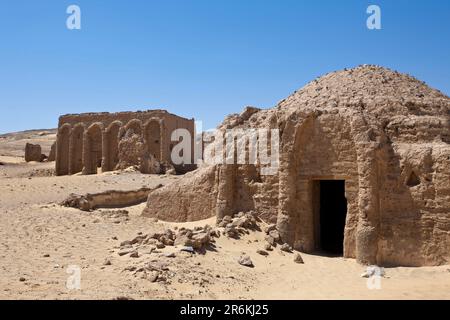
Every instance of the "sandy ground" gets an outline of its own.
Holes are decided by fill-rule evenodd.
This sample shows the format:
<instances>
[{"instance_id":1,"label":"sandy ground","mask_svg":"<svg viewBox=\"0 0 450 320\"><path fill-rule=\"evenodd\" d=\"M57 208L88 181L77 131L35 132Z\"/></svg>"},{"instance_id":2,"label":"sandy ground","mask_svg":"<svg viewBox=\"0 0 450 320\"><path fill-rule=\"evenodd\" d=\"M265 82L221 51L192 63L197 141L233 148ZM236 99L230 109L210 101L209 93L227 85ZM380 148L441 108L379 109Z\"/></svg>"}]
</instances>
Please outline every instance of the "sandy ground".
<instances>
[{"instance_id":1,"label":"sandy ground","mask_svg":"<svg viewBox=\"0 0 450 320\"><path fill-rule=\"evenodd\" d=\"M52 175L54 163L24 163L20 155L25 142L18 139L12 141L5 137L0 143L0 197L0 299L113 299L117 298L150 299L450 299L450 266L415 268L386 268L386 277L380 279L380 289L368 289L366 279L360 276L366 270L352 259L336 258L302 254L305 264L296 264L293 260L294 253L286 253L276 249L265 258L255 252L264 246L264 232L251 232L237 241L222 236L216 240L215 248L200 254L181 253L176 247L163 248L159 253L143 254L138 258L118 255L120 241L132 239L141 232L145 234L170 227L214 225L214 219L192 223L180 224L158 222L139 216L145 204L125 208L129 214L121 216L119 209L101 209L90 213L57 205L71 193L98 192L108 190L130 190L142 187L176 182L178 177L170 176L144 175L132 172L117 172L88 176L76 176L56 177ZM151 282L134 270L148 262L166 264L170 278L165 282ZM68 289L67 282L71 277L72 265L80 270L80 289ZM236 260L243 253L248 254L256 267L250 268L239 265ZM175 251L175 257L169 258L163 254ZM106 266L105 260L112 262Z\"/></svg>"}]
</instances>

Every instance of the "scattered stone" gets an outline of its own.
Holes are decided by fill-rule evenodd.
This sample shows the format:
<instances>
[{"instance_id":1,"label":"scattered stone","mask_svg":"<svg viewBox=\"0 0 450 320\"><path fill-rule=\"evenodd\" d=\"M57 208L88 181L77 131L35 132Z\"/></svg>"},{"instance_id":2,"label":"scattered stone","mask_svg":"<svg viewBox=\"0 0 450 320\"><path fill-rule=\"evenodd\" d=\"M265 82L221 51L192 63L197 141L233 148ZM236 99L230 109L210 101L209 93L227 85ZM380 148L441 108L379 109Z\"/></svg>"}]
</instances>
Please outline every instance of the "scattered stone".
<instances>
[{"instance_id":1,"label":"scattered stone","mask_svg":"<svg viewBox=\"0 0 450 320\"><path fill-rule=\"evenodd\" d=\"M134 266L129 266L125 268L124 271L127 271L132 272L136 270L137 268Z\"/></svg>"},{"instance_id":2,"label":"scattered stone","mask_svg":"<svg viewBox=\"0 0 450 320\"><path fill-rule=\"evenodd\" d=\"M259 249L256 251L258 254L265 256L268 256L269 255L267 251Z\"/></svg>"},{"instance_id":3,"label":"scattered stone","mask_svg":"<svg viewBox=\"0 0 450 320\"><path fill-rule=\"evenodd\" d=\"M156 246L157 249L161 249L165 248L165 247L164 243L160 242L158 242L157 241Z\"/></svg>"},{"instance_id":4,"label":"scattered stone","mask_svg":"<svg viewBox=\"0 0 450 320\"><path fill-rule=\"evenodd\" d=\"M211 237L220 238L221 233L220 232L219 230L212 230L211 229L210 234Z\"/></svg>"},{"instance_id":5,"label":"scattered stone","mask_svg":"<svg viewBox=\"0 0 450 320\"><path fill-rule=\"evenodd\" d=\"M239 237L239 233L235 227L233 225L229 224L228 224L225 229L224 232L225 235L231 238L235 238L235 239Z\"/></svg>"},{"instance_id":6,"label":"scattered stone","mask_svg":"<svg viewBox=\"0 0 450 320\"><path fill-rule=\"evenodd\" d=\"M50 254L45 254L42 256L46 258L50 257Z\"/></svg>"},{"instance_id":7,"label":"scattered stone","mask_svg":"<svg viewBox=\"0 0 450 320\"><path fill-rule=\"evenodd\" d=\"M132 248L123 248L125 249L121 249L118 253L119 256L123 256L128 254L134 251Z\"/></svg>"},{"instance_id":8,"label":"scattered stone","mask_svg":"<svg viewBox=\"0 0 450 320\"><path fill-rule=\"evenodd\" d=\"M268 251L272 251L273 249L272 245L270 243L266 243L264 247L264 250Z\"/></svg>"},{"instance_id":9,"label":"scattered stone","mask_svg":"<svg viewBox=\"0 0 450 320\"><path fill-rule=\"evenodd\" d=\"M276 244L275 240L272 236L268 235L265 238L265 239L268 243L271 246L275 246Z\"/></svg>"},{"instance_id":10,"label":"scattered stone","mask_svg":"<svg viewBox=\"0 0 450 320\"><path fill-rule=\"evenodd\" d=\"M158 280L159 272L157 271L153 271L148 275L147 279L151 282L153 283L157 281Z\"/></svg>"},{"instance_id":11,"label":"scattered stone","mask_svg":"<svg viewBox=\"0 0 450 320\"><path fill-rule=\"evenodd\" d=\"M292 252L292 248L289 244L285 243L281 246L281 248L280 249L285 252Z\"/></svg>"},{"instance_id":12,"label":"scattered stone","mask_svg":"<svg viewBox=\"0 0 450 320\"><path fill-rule=\"evenodd\" d=\"M23 277L20 277L19 280L20 282L24 282L27 280Z\"/></svg>"},{"instance_id":13,"label":"scattered stone","mask_svg":"<svg viewBox=\"0 0 450 320\"><path fill-rule=\"evenodd\" d=\"M200 249L205 246L208 245L210 241L210 237L208 233L204 232L199 232L201 233L194 234L192 237L192 247L195 249Z\"/></svg>"},{"instance_id":14,"label":"scattered stone","mask_svg":"<svg viewBox=\"0 0 450 320\"><path fill-rule=\"evenodd\" d=\"M165 253L164 256L168 258L175 258L176 256L174 252L170 252L172 253Z\"/></svg>"},{"instance_id":15,"label":"scattered stone","mask_svg":"<svg viewBox=\"0 0 450 320\"><path fill-rule=\"evenodd\" d=\"M193 246L193 242L192 241L186 234L182 234L177 236L174 242L174 245L178 246L178 245L191 247Z\"/></svg>"},{"instance_id":16,"label":"scattered stone","mask_svg":"<svg viewBox=\"0 0 450 320\"><path fill-rule=\"evenodd\" d=\"M299 254L301 253L296 253L294 257L294 262L300 264L304 264L304 262L301 255Z\"/></svg>"},{"instance_id":17,"label":"scattered stone","mask_svg":"<svg viewBox=\"0 0 450 320\"><path fill-rule=\"evenodd\" d=\"M138 251L134 251L130 253L130 257L134 258L138 258L139 256L139 255Z\"/></svg>"},{"instance_id":18,"label":"scattered stone","mask_svg":"<svg viewBox=\"0 0 450 320\"><path fill-rule=\"evenodd\" d=\"M274 240L275 242L279 242L280 240L280 236L278 231L277 230L273 230L269 232L269 236L271 236Z\"/></svg>"},{"instance_id":19,"label":"scattered stone","mask_svg":"<svg viewBox=\"0 0 450 320\"><path fill-rule=\"evenodd\" d=\"M276 226L275 224L271 224L269 225L264 228L264 232L267 234L269 234L271 231L276 230Z\"/></svg>"},{"instance_id":20,"label":"scattered stone","mask_svg":"<svg viewBox=\"0 0 450 320\"><path fill-rule=\"evenodd\" d=\"M141 235L139 235L133 239L130 242L129 240L129 244L133 245L136 244L140 244L144 241L146 237Z\"/></svg>"},{"instance_id":21,"label":"scattered stone","mask_svg":"<svg viewBox=\"0 0 450 320\"><path fill-rule=\"evenodd\" d=\"M110 260L108 258L104 260L103 265L107 266L112 264Z\"/></svg>"},{"instance_id":22,"label":"scattered stone","mask_svg":"<svg viewBox=\"0 0 450 320\"><path fill-rule=\"evenodd\" d=\"M166 246L172 246L174 245L174 241L167 236L166 235L162 235L164 236L161 236L159 240Z\"/></svg>"},{"instance_id":23,"label":"scattered stone","mask_svg":"<svg viewBox=\"0 0 450 320\"><path fill-rule=\"evenodd\" d=\"M191 246L185 246L181 248L180 251L185 252L194 253L195 251L193 247Z\"/></svg>"},{"instance_id":24,"label":"scattered stone","mask_svg":"<svg viewBox=\"0 0 450 320\"><path fill-rule=\"evenodd\" d=\"M243 255L245 256L241 256L238 261L239 264L244 266L253 268L254 266L254 265L251 259L248 255Z\"/></svg>"}]
</instances>

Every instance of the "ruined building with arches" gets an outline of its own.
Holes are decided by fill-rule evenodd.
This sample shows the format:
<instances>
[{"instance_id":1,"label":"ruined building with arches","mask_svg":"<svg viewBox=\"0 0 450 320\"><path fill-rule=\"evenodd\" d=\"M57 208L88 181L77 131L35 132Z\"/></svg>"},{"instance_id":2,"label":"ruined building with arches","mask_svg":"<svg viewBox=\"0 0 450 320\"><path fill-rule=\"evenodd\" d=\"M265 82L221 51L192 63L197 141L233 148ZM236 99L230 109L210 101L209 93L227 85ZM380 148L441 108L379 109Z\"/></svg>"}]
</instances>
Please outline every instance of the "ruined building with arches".
<instances>
[{"instance_id":1,"label":"ruined building with arches","mask_svg":"<svg viewBox=\"0 0 450 320\"><path fill-rule=\"evenodd\" d=\"M188 171L194 168L189 166L171 164L171 150L175 142L170 141L172 132L177 129L186 129L193 137L194 133L194 119L187 119L171 114L164 110L150 110L146 111L109 113L95 113L73 114L64 115L59 118L56 149L56 174L60 176L81 173L85 175L98 173L99 169L103 172L116 170L121 160L120 146L122 142L133 137L131 150L123 150L122 155L129 156L139 146L141 149L136 161L141 162L148 158L155 163L171 166L178 171ZM137 165L142 163L131 163Z\"/></svg>"}]
</instances>

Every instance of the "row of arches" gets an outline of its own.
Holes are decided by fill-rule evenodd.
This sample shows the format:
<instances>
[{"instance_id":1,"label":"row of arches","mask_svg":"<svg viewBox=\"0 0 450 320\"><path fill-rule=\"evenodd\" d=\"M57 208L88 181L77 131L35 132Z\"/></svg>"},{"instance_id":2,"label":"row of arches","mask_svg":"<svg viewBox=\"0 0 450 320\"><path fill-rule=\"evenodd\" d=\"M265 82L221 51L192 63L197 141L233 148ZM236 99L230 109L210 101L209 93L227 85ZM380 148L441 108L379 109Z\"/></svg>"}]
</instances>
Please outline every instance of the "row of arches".
<instances>
[{"instance_id":1,"label":"row of arches","mask_svg":"<svg viewBox=\"0 0 450 320\"><path fill-rule=\"evenodd\" d=\"M79 123L73 125L67 123L62 125L58 130L56 160L56 171L57 175L71 175L81 172L84 174L96 174L101 167L102 172L114 170L119 161L119 143L121 138L127 132L131 131L135 134L141 136L150 154L152 155L160 162L163 158L163 121L157 118L153 118L143 123L138 119L131 120L125 125L120 121L114 121L106 127L100 122L96 122L88 126L83 123Z\"/></svg>"}]
</instances>

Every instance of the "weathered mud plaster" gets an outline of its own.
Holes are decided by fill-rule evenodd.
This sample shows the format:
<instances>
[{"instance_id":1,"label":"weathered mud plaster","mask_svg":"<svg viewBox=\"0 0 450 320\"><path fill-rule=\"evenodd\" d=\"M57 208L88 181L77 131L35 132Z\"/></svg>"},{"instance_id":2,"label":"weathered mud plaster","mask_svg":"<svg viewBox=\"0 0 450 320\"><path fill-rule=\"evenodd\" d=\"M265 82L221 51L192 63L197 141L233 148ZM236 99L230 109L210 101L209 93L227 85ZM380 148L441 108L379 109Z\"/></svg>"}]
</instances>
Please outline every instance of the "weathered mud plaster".
<instances>
[{"instance_id":1,"label":"weathered mud plaster","mask_svg":"<svg viewBox=\"0 0 450 320\"><path fill-rule=\"evenodd\" d=\"M380 67L364 65L356 68L331 73L313 81L270 110L247 109L226 119L218 130L256 128L279 129L280 145L280 166L277 174L272 176L261 175L261 165L229 165L205 166L149 195L145 215L173 221L192 221L216 216L219 220L228 215L233 215L240 211L256 211L262 219L276 224L282 240L300 251L313 252L318 249L318 180L340 180L345 182L345 195L347 206L343 245L343 257L355 258L362 264L418 266L450 263L450 98L413 77Z\"/></svg>"}]
</instances>

